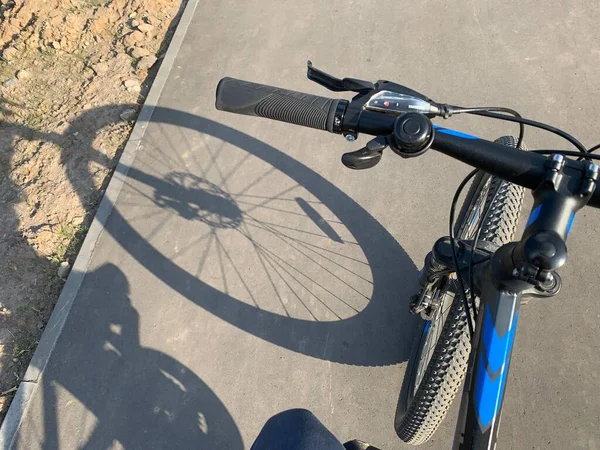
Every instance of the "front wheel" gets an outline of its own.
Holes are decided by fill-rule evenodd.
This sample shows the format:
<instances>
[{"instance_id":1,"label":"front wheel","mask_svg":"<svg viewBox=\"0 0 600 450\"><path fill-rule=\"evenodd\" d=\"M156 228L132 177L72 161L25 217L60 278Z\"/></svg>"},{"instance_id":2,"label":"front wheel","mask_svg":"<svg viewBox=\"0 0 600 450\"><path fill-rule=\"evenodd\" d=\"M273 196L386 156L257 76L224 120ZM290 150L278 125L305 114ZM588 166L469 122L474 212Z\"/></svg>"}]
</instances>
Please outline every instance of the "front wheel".
<instances>
[{"instance_id":1,"label":"front wheel","mask_svg":"<svg viewBox=\"0 0 600 450\"><path fill-rule=\"evenodd\" d=\"M465 376L471 346L465 307L456 283L455 277L451 276L435 293L433 297L438 299L439 305L429 320L425 322L418 333L408 365L395 417L395 428L399 437L405 442L416 445L424 443L431 438L445 416ZM498 245L502 245L512 241L516 230L524 193L523 188L481 172L475 178L468 192L455 225L455 234L458 239L473 239L481 226L480 239ZM514 137L501 137L495 141L504 145L516 147L517 141ZM484 224L480 222L487 208L490 209Z\"/></svg>"}]
</instances>

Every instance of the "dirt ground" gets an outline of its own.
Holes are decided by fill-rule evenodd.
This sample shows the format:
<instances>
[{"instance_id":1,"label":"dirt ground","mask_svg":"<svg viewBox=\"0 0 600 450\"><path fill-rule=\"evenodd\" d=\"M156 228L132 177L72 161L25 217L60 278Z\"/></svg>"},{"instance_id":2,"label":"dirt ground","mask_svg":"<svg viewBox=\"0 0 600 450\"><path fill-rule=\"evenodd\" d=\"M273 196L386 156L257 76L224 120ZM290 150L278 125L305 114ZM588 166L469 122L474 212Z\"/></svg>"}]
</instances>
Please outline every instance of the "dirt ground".
<instances>
[{"instance_id":1,"label":"dirt ground","mask_svg":"<svg viewBox=\"0 0 600 450\"><path fill-rule=\"evenodd\" d=\"M160 63L185 2L181 0L0 0L0 281L0 422L3 417L24 373L58 297L69 268L72 264L133 125L134 121Z\"/></svg>"}]
</instances>

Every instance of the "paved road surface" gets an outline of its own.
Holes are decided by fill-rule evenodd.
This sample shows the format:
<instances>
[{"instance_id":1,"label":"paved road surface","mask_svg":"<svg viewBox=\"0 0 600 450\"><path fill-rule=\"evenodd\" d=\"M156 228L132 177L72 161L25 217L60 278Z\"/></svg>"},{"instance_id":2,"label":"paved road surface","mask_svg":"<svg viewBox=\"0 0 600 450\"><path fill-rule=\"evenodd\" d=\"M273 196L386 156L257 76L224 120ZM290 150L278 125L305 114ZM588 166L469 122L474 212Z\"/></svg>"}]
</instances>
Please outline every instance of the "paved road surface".
<instances>
[{"instance_id":1,"label":"paved road surface","mask_svg":"<svg viewBox=\"0 0 600 450\"><path fill-rule=\"evenodd\" d=\"M434 152L414 160L402 160L388 152L377 169L356 173L342 168L339 155L364 143L346 144L342 138L283 124L216 112L213 92L221 76L231 76L324 95L328 92L304 79L306 59L334 75L397 80L441 101L465 105L506 105L569 130L590 146L600 139L597 125L600 61L600 8L596 2L488 2L309 1L201 1L116 205L99 240L69 318L17 436L17 448L174 448L247 449L269 416L288 407L311 408L341 439L362 438L385 450L404 448L391 425L416 321L407 314L407 300L415 289L415 275L433 241L445 232L451 195L468 168ZM563 272L565 288L557 299L527 303L520 324L498 448L600 449L600 402L598 395L600 308L596 282L597 211L579 213L569 245L570 262ZM509 126L482 120L456 119L453 126L491 138L514 130ZM453 429L452 416L424 449L448 449ZM553 138L532 131L529 146L564 146Z\"/></svg>"}]
</instances>

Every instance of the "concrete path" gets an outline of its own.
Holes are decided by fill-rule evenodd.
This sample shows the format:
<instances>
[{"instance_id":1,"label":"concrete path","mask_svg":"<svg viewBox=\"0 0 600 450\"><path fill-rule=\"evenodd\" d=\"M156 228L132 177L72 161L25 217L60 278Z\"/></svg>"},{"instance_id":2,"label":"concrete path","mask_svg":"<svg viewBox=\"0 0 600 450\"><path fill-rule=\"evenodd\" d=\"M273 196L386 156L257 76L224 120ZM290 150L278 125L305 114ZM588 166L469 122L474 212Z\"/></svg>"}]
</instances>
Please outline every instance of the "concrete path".
<instances>
[{"instance_id":1,"label":"concrete path","mask_svg":"<svg viewBox=\"0 0 600 450\"><path fill-rule=\"evenodd\" d=\"M417 271L435 239L446 233L450 200L467 167L434 152L415 160L401 160L388 151L378 168L358 173L345 170L339 161L341 152L360 147L335 136L270 121L221 113L214 109L214 90L220 77L231 76L323 95L329 93L305 79L305 60L335 75L397 80L440 101L465 105L507 105L526 115L568 129L588 145L600 139L597 126L600 62L600 9L595 2L455 2L352 1L348 2L225 1L207 0L198 5L182 43L177 39L149 101L158 100L156 109L146 109L125 155L56 313L3 429L5 444L21 449L187 448L240 450L249 447L262 425L272 414L291 407L310 408L341 439L362 438L385 450L405 448L393 431L394 411L417 320L407 314L408 297L415 291ZM569 244L570 260L564 271L564 293L550 301L532 301L523 307L498 448L600 449L600 402L598 395L600 308L597 298L598 212L579 213ZM490 138L516 131L510 126L489 121L460 118L446 124ZM452 413L426 449L448 449L454 424ZM563 142L533 131L528 140L530 146L561 146Z\"/></svg>"}]
</instances>

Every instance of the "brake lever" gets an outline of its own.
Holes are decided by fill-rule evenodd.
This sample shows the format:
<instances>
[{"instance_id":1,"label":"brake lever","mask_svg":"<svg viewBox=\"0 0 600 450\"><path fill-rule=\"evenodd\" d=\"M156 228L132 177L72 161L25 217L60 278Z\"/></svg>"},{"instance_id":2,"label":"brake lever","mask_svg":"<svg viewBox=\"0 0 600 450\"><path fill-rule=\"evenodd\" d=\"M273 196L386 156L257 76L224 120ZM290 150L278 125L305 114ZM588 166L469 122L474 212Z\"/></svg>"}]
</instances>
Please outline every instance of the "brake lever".
<instances>
[{"instance_id":1,"label":"brake lever","mask_svg":"<svg viewBox=\"0 0 600 450\"><path fill-rule=\"evenodd\" d=\"M307 78L317 83L334 92L343 92L348 91L360 93L365 93L375 89L375 84L371 82L354 78L347 78L341 79L328 74L321 70L314 67L309 59L307 62Z\"/></svg>"},{"instance_id":2,"label":"brake lever","mask_svg":"<svg viewBox=\"0 0 600 450\"><path fill-rule=\"evenodd\" d=\"M307 75L308 79L317 83L332 91L339 92L346 91L346 90L341 79L328 74L318 69L313 66L311 61L309 59L307 62Z\"/></svg>"}]
</instances>

